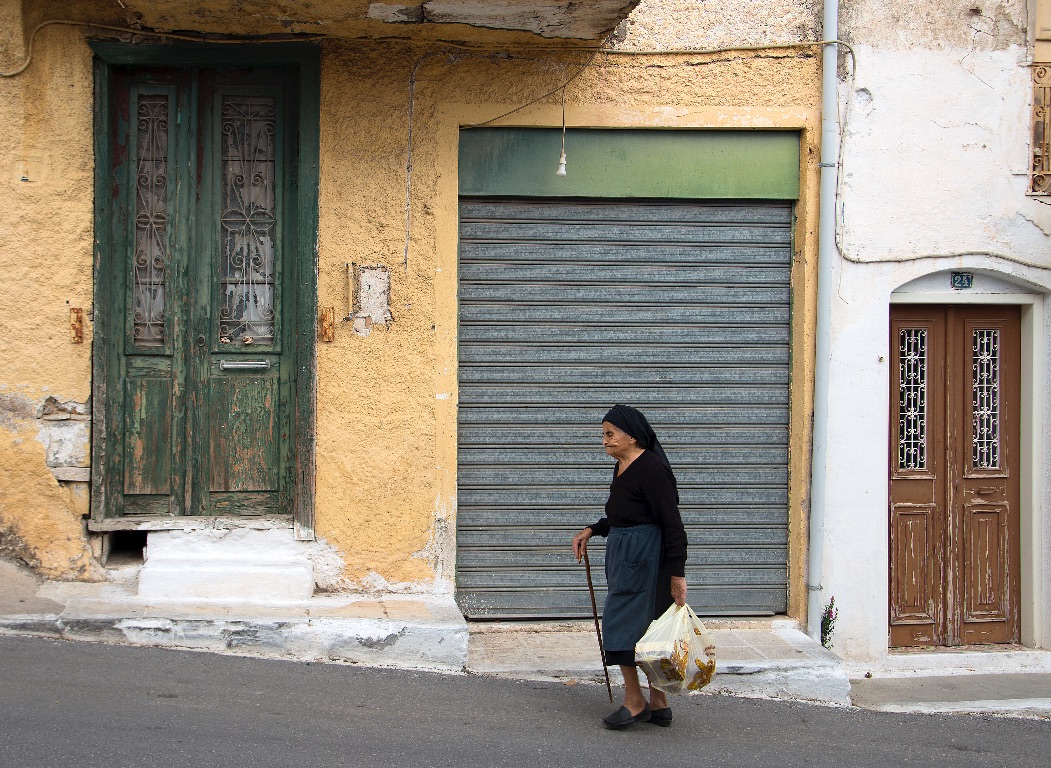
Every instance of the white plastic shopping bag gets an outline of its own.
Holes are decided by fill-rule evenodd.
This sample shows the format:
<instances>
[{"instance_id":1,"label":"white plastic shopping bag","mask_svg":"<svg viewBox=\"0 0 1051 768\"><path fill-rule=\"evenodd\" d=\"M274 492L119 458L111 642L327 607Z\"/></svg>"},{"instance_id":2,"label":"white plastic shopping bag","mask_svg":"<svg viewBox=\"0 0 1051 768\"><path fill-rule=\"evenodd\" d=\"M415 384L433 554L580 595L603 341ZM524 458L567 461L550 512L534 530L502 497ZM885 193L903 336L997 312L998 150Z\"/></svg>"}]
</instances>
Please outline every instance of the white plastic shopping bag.
<instances>
[{"instance_id":1,"label":"white plastic shopping bag","mask_svg":"<svg viewBox=\"0 0 1051 768\"><path fill-rule=\"evenodd\" d=\"M645 634L637 644L635 649L637 664L643 669L652 685L665 693L680 694L698 690L709 684L714 674L716 666L714 641L694 612L687 604L681 607L672 605L662 616L652 622Z\"/></svg>"}]
</instances>

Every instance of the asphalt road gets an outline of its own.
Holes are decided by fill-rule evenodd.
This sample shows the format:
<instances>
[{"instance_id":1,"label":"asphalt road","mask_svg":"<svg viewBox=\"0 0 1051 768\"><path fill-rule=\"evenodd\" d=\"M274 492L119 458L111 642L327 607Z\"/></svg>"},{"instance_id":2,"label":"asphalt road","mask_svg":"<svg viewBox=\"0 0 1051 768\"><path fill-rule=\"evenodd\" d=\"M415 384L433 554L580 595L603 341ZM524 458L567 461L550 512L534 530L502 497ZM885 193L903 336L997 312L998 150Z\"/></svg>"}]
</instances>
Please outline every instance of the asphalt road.
<instances>
[{"instance_id":1,"label":"asphalt road","mask_svg":"<svg viewBox=\"0 0 1051 768\"><path fill-rule=\"evenodd\" d=\"M1051 765L1051 722L974 716L903 715L714 696L674 699L675 723L668 729L642 724L618 733L603 729L599 719L611 710L603 686L531 682L243 658L188 652L75 643L32 638L0 637L0 768L94 768L214 766L256 768L303 766L336 767L524 766L531 768L582 766L801 767L1040 767Z\"/></svg>"}]
</instances>

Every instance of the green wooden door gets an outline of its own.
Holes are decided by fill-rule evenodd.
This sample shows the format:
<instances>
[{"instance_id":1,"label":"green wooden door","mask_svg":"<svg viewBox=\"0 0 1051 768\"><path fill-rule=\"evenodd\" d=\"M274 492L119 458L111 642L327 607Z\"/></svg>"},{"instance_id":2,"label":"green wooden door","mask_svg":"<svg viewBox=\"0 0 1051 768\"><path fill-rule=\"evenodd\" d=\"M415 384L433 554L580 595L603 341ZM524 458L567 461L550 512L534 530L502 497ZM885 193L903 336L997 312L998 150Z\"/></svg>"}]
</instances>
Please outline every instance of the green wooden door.
<instances>
[{"instance_id":1,"label":"green wooden door","mask_svg":"<svg viewBox=\"0 0 1051 768\"><path fill-rule=\"evenodd\" d=\"M111 155L115 218L111 254L98 278L111 281L111 306L104 308L108 334L105 398L107 433L102 467L107 516L291 514L295 480L293 407L295 318L294 171L297 126L294 78L278 69L126 68L116 69L111 90Z\"/></svg>"}]
</instances>

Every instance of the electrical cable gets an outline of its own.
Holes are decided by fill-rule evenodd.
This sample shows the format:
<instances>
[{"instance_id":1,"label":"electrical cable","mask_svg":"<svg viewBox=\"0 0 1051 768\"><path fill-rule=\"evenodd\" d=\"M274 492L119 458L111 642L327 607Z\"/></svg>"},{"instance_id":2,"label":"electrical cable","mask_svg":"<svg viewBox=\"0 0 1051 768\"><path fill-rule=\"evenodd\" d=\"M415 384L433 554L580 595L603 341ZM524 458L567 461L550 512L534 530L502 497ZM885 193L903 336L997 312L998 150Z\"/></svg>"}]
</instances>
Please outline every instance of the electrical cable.
<instances>
[{"instance_id":1,"label":"electrical cable","mask_svg":"<svg viewBox=\"0 0 1051 768\"><path fill-rule=\"evenodd\" d=\"M700 56L724 53L795 49L835 45L846 51L850 58L846 105L838 120L840 137L837 161L836 200L836 245L841 258L855 264L901 263L921 260L981 256L998 259L1031 268L1047 270L1049 266L1016 256L992 251L974 250L865 258L851 254L845 244L845 205L842 197L844 148L856 81L857 57L852 47L843 40L806 41L711 48L652 50L615 49L606 47L610 39L608 35L599 46L513 46L504 50L538 50L564 52L588 51L592 55L562 84L511 110L485 121L463 126L467 128L485 126L503 119L562 91L563 107L566 87L586 71L599 55L614 57L673 56ZM23 73L32 63L34 43L39 32L46 27L54 25L74 26L143 36L203 43L228 44L298 42L320 39L333 39L327 35L303 35L256 38L216 38L65 19L52 19L39 22L30 33L24 62L13 70L0 73L1 78L10 78ZM413 68L410 78L409 121L409 144L407 152L407 183L405 267L407 271L411 217L412 127L412 115L417 71L424 61L438 52L431 52L421 57ZM393 37L369 38L369 42L397 42L408 45L435 45L462 50L492 52L492 47L470 45L461 41L434 40L427 41Z\"/></svg>"},{"instance_id":2,"label":"electrical cable","mask_svg":"<svg viewBox=\"0 0 1051 768\"><path fill-rule=\"evenodd\" d=\"M420 67L426 59L440 54L440 52L431 52L421 57L411 71L409 82L406 181L405 228L406 233L403 257L404 270L407 274L411 239L411 186L413 139L413 122L416 76ZM600 51L596 50L587 61L576 70L561 86L503 114L483 122L462 126L468 128L484 126L522 110L555 93L562 89L563 122L563 150L562 159L564 157L565 117L564 108L565 88L574 80L581 75L594 60Z\"/></svg>"},{"instance_id":3,"label":"electrical cable","mask_svg":"<svg viewBox=\"0 0 1051 768\"><path fill-rule=\"evenodd\" d=\"M152 37L157 37L201 43L245 44L247 42L300 42L317 36L310 36L251 38L213 38L177 33L153 31L128 27L65 19L54 19L41 22L35 26L29 36L26 48L26 57L23 63L12 71L0 72L0 77L9 78L23 73L31 64L34 44L37 35L43 28L54 25L81 27Z\"/></svg>"},{"instance_id":4,"label":"electrical cable","mask_svg":"<svg viewBox=\"0 0 1051 768\"><path fill-rule=\"evenodd\" d=\"M566 176L566 126L565 103L565 90L563 88L561 96L561 150L558 164L556 172L557 176Z\"/></svg>"},{"instance_id":5,"label":"electrical cable","mask_svg":"<svg viewBox=\"0 0 1051 768\"><path fill-rule=\"evenodd\" d=\"M559 86L519 106L500 115L479 123L469 124L461 127L468 128L473 128L488 125L511 115L561 91L563 95L563 106L564 100L565 89L576 79L593 63L595 59L602 51L596 49L593 54L566 80Z\"/></svg>"},{"instance_id":6,"label":"electrical cable","mask_svg":"<svg viewBox=\"0 0 1051 768\"><path fill-rule=\"evenodd\" d=\"M848 83L846 102L839 126L839 143L836 164L836 208L833 214L835 218L835 237L836 249L842 259L853 264L907 263L917 261L971 257L984 257L997 259L1029 268L1049 270L1051 266L1016 256L993 251L981 250L973 250L937 253L927 253L896 256L882 256L875 258L866 258L854 255L847 248L846 241L845 204L843 193L845 147L856 85L856 57L853 50L845 43L841 43L851 55L851 65Z\"/></svg>"},{"instance_id":7,"label":"electrical cable","mask_svg":"<svg viewBox=\"0 0 1051 768\"><path fill-rule=\"evenodd\" d=\"M411 185L413 166L412 162L413 134L414 99L416 79L417 72L426 59L439 55L439 52L429 52L421 56L411 71L409 82L407 125L406 181L405 222L405 239L403 260L404 270L408 273L408 264L411 236Z\"/></svg>"}]
</instances>

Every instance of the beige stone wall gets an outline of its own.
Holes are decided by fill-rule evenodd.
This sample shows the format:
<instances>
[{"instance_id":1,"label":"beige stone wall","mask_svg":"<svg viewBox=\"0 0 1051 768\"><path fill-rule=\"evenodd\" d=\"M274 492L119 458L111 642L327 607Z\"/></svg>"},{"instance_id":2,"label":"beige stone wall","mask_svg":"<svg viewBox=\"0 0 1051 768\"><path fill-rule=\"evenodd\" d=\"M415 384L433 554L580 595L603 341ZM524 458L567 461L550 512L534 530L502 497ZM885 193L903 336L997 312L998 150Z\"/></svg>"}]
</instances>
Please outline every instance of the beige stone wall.
<instances>
[{"instance_id":1,"label":"beige stone wall","mask_svg":"<svg viewBox=\"0 0 1051 768\"><path fill-rule=\"evenodd\" d=\"M665 0L661 2L643 2L621 25L616 36L619 47L630 49L685 49L720 48L819 40L822 8L819 0L678 0Z\"/></svg>"},{"instance_id":2,"label":"beige stone wall","mask_svg":"<svg viewBox=\"0 0 1051 768\"><path fill-rule=\"evenodd\" d=\"M329 40L322 44L319 302L342 318L348 310L347 262L390 268L392 323L363 337L338 320L335 342L318 344L317 533L344 556L346 587L441 589L451 586L455 551L457 142L459 127L488 120L556 88L589 59L589 53L523 49L490 51L396 43ZM0 193L0 227L15 234L0 241L0 274L6 294L0 310L0 405L13 413L0 422L0 433L11 445L0 461L16 470L0 477L0 526L17 527L30 553L60 551L63 564L87 552L76 511L45 465L33 411L47 395L83 401L90 391L90 332L83 346L68 343L68 306L90 306L91 297L91 67L84 29L49 27L38 36L35 62L23 76L0 82L0 124L14 127L0 134L4 159L31 154L44 160L46 179L32 185L19 183L7 172ZM570 126L681 128L785 128L802 130L802 183L794 276L792 486L792 584L802 586L808 480L813 265L816 259L820 52L817 48L700 55L599 55L566 91L566 119ZM663 47L738 45L735 35L710 23L712 2L643 3L618 35L618 47L639 51ZM814 39L811 0L748 3L748 11L779 19L785 39L752 28L740 39L751 44ZM562 115L556 94L499 121L499 125L558 126ZM414 68L411 236L405 263L406 149L409 79ZM82 567L54 565L53 572L73 577L87 572ZM800 590L793 589L792 613L800 612ZM20 489L40 486L49 492L24 495ZM728 2L719 12L741 18Z\"/></svg>"}]
</instances>

